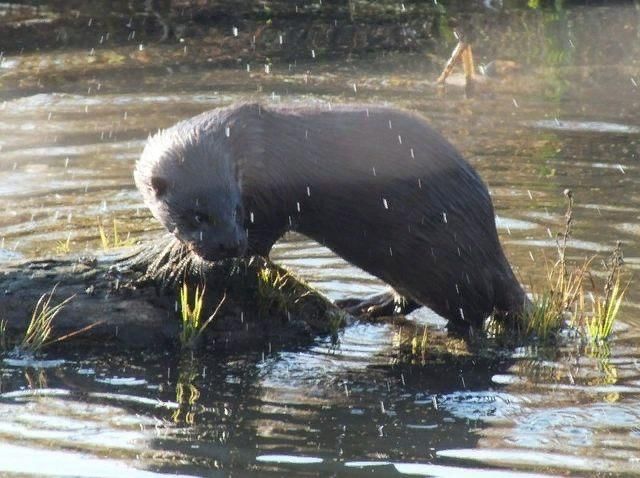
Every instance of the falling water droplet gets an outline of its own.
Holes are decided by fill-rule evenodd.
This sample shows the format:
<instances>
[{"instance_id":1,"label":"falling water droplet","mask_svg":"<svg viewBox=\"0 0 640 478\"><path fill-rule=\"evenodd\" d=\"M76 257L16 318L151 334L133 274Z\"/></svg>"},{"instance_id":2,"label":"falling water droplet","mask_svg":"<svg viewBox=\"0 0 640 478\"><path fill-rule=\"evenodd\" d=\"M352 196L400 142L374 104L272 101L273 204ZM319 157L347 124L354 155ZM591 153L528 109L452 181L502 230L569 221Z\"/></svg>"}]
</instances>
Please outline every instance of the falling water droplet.
<instances>
[{"instance_id":1,"label":"falling water droplet","mask_svg":"<svg viewBox=\"0 0 640 478\"><path fill-rule=\"evenodd\" d=\"M388 204L387 199L383 198L382 201L383 201L383 205L385 209L389 209L389 208Z\"/></svg>"}]
</instances>

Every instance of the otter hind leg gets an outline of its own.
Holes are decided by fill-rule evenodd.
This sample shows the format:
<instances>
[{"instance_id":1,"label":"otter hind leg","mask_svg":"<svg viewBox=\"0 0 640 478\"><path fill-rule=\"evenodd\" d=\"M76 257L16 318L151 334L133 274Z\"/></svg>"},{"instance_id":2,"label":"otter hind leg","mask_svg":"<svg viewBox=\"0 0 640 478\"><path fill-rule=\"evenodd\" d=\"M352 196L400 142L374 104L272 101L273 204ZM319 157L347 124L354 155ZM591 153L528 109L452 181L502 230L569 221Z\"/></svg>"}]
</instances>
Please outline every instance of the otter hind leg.
<instances>
[{"instance_id":1,"label":"otter hind leg","mask_svg":"<svg viewBox=\"0 0 640 478\"><path fill-rule=\"evenodd\" d=\"M422 305L410 299L398 294L393 290L389 290L381 293L372 295L363 299L349 298L336 301L336 305L352 315L357 316L378 317L401 314L405 315L422 306Z\"/></svg>"}]
</instances>

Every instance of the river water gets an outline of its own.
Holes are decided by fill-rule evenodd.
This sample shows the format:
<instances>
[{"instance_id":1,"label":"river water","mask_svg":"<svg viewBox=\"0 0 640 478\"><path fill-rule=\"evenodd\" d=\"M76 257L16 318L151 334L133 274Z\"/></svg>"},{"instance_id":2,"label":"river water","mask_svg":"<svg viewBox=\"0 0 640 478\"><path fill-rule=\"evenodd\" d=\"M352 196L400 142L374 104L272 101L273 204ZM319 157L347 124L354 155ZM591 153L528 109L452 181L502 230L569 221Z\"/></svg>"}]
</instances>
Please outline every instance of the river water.
<instances>
[{"instance_id":1,"label":"river water","mask_svg":"<svg viewBox=\"0 0 640 478\"><path fill-rule=\"evenodd\" d=\"M477 39L476 60L510 59L521 67L480 85L470 100L453 84L442 94L432 83L439 73L416 53L398 53L346 59L311 58L297 64L241 62L231 67L212 67L183 43L120 46L93 52L65 49L0 56L0 80L6 89L0 102L0 260L53 254L67 238L74 254L99 249L97 221L117 221L120 230L136 239L150 238L161 231L144 207L132 181L132 169L149 133L202 111L236 101L289 102L369 102L413 109L428 118L477 168L492 192L501 240L524 285L542 285L546 259L555 257L555 233L561 230L565 206L564 190L569 187L575 194L575 227L568 254L573 261L598 253L597 265L622 240L627 271L638 273L640 259L640 10L626 3L612 7L577 7L559 12L506 14L498 33ZM606 347L587 347L572 339L553 349L530 347L484 355L452 352L422 361L400 358L391 325L355 324L342 331L337 348L325 337L306 347L278 350L264 349L198 356L97 351L0 362L0 473L4 476L281 476L551 476L640 475L640 288L632 282L614 336ZM300 275L332 299L367 295L385 287L306 238L290 235L278 244L271 257ZM488 7L479 14L496 23L496 11ZM448 44L436 57L443 65Z\"/></svg>"}]
</instances>

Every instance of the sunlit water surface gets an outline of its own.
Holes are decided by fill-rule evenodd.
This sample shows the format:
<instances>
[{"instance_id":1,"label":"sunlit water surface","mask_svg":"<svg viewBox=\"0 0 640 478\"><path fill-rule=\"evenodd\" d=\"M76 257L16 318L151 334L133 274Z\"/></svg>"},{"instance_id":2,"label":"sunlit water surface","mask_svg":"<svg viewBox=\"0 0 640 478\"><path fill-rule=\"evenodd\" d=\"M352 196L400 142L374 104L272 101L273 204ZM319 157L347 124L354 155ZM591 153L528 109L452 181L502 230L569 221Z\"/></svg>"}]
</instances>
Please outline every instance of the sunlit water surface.
<instances>
[{"instance_id":1,"label":"sunlit water surface","mask_svg":"<svg viewBox=\"0 0 640 478\"><path fill-rule=\"evenodd\" d=\"M306 348L283 351L265 350L199 357L135 354L119 356L103 353L0 362L0 474L69 476L228 476L233 469L238 475L371 476L509 476L621 474L640 475L640 379L639 288L633 284L610 347L587 349L571 342L557 350L522 349L493 358L454 355L422 364L397 361L391 326L355 324L343 331L337 349L325 338ZM450 139L481 173L493 194L501 239L524 284L540 284L546 258L555 256L555 235L563 222L565 187L574 190L576 223L570 256L575 260L597 252L603 259L619 239L623 242L627 269L640 270L640 72L632 51L612 65L590 64L588 53L581 67L530 64L516 76L490 83L471 101L453 87L444 98L428 83L437 73L427 73L412 59L397 55L384 60L300 66L299 71L275 66L270 73L204 69L145 74L139 84L124 71L101 80L69 82L60 88L0 102L0 258L46 255L69 238L73 252L98 248L97 218L114 219L135 238L150 238L159 231L133 185L131 171L149 133L196 113L238 100L386 103L419 111ZM272 258L299 273L332 299L370 294L384 286L307 239L292 235L275 247ZM638 34L640 21L632 8L605 14L622 32L629 21ZM21 57L4 59L3 69L21 69ZM574 28L588 31L578 14ZM54 65L56 52L42 56Z\"/></svg>"}]
</instances>

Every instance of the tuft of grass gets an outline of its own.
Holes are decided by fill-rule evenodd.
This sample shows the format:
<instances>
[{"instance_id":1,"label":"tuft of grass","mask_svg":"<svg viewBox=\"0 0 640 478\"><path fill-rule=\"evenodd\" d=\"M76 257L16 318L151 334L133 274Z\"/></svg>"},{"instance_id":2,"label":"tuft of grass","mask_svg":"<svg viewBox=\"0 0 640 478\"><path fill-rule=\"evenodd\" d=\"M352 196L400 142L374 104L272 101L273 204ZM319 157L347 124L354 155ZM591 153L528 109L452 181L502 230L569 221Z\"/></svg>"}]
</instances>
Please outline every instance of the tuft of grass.
<instances>
[{"instance_id":1,"label":"tuft of grass","mask_svg":"<svg viewBox=\"0 0 640 478\"><path fill-rule=\"evenodd\" d=\"M189 288L185 280L180 290L180 303L182 328L180 334L180 342L183 347L192 349L196 347L198 340L207 326L213 321L226 298L226 294L224 294L221 300L212 314L202 323L202 312L204 303L205 287L196 286L192 301L190 295Z\"/></svg>"},{"instance_id":2,"label":"tuft of grass","mask_svg":"<svg viewBox=\"0 0 640 478\"><path fill-rule=\"evenodd\" d=\"M534 294L531 308L522 316L527 334L534 334L543 341L551 339L564 324L567 317L571 316L571 323L591 341L604 341L610 336L628 285L621 288L620 279L620 270L623 265L621 244L618 243L611 257L608 276L604 288L604 296L593 296L593 306L590 312L586 310L584 299L584 288L585 278L591 278L591 267L594 257L586 259L581 266L569 268L566 259L566 251L573 224L573 196L571 190L565 190L564 194L568 200L564 230L556 239L557 253L558 259L551 267L547 266L547 285L542 293Z\"/></svg>"},{"instance_id":3,"label":"tuft of grass","mask_svg":"<svg viewBox=\"0 0 640 478\"><path fill-rule=\"evenodd\" d=\"M547 285L541 293L534 294L531 307L523 316L526 334L534 334L544 342L554 336L555 332L561 328L564 323L565 315L573 309L577 314L576 303L582 297L583 281L592 259L588 259L581 267L569 270L566 259L566 251L573 224L573 195L570 189L563 191L568 201L563 232L556 237L557 260L551 267L547 261Z\"/></svg>"},{"instance_id":4,"label":"tuft of grass","mask_svg":"<svg viewBox=\"0 0 640 478\"><path fill-rule=\"evenodd\" d=\"M559 302L554 296L553 291L546 291L535 296L530 309L526 311L523 318L526 325L526 330L528 334L534 334L542 340L546 341L562 326L564 318L562 309Z\"/></svg>"},{"instance_id":5,"label":"tuft of grass","mask_svg":"<svg viewBox=\"0 0 640 478\"><path fill-rule=\"evenodd\" d=\"M417 328L415 334L411 341L411 354L416 357L420 357L424 360L427 351L428 345L428 338L427 327L424 325L421 336L418 335Z\"/></svg>"},{"instance_id":6,"label":"tuft of grass","mask_svg":"<svg viewBox=\"0 0 640 478\"><path fill-rule=\"evenodd\" d=\"M55 318L64 307L72 300L74 296L69 297L56 305L51 304L56 287L55 285L51 292L43 294L38 301L32 314L27 330L19 348L24 351L34 353L39 351L46 345L52 342L49 340L52 330L52 325Z\"/></svg>"},{"instance_id":7,"label":"tuft of grass","mask_svg":"<svg viewBox=\"0 0 640 478\"><path fill-rule=\"evenodd\" d=\"M263 312L267 312L274 307L285 311L290 310L295 302L295 299L287 288L291 274L267 267L262 267L258 273L257 289L260 308Z\"/></svg>"},{"instance_id":8,"label":"tuft of grass","mask_svg":"<svg viewBox=\"0 0 640 478\"><path fill-rule=\"evenodd\" d=\"M130 233L127 233L126 237L122 238L119 233L116 221L114 217L113 221L112 234L108 235L102 223L98 218L98 228L101 244L104 251L108 251L117 248L131 246L135 244L135 240L130 237Z\"/></svg>"},{"instance_id":9,"label":"tuft of grass","mask_svg":"<svg viewBox=\"0 0 640 478\"><path fill-rule=\"evenodd\" d=\"M70 253L71 237L71 233L69 233L67 237L66 241L57 241L56 244L55 249L55 253L61 255L65 255Z\"/></svg>"},{"instance_id":10,"label":"tuft of grass","mask_svg":"<svg viewBox=\"0 0 640 478\"><path fill-rule=\"evenodd\" d=\"M606 340L610 336L621 305L629 283L625 286L621 288L620 277L620 271L623 264L621 245L622 243L618 242L611 257L609 271L604 288L604 297L600 296L594 298L593 303L591 316L585 321L585 331L589 340L593 342L600 342Z\"/></svg>"}]
</instances>

